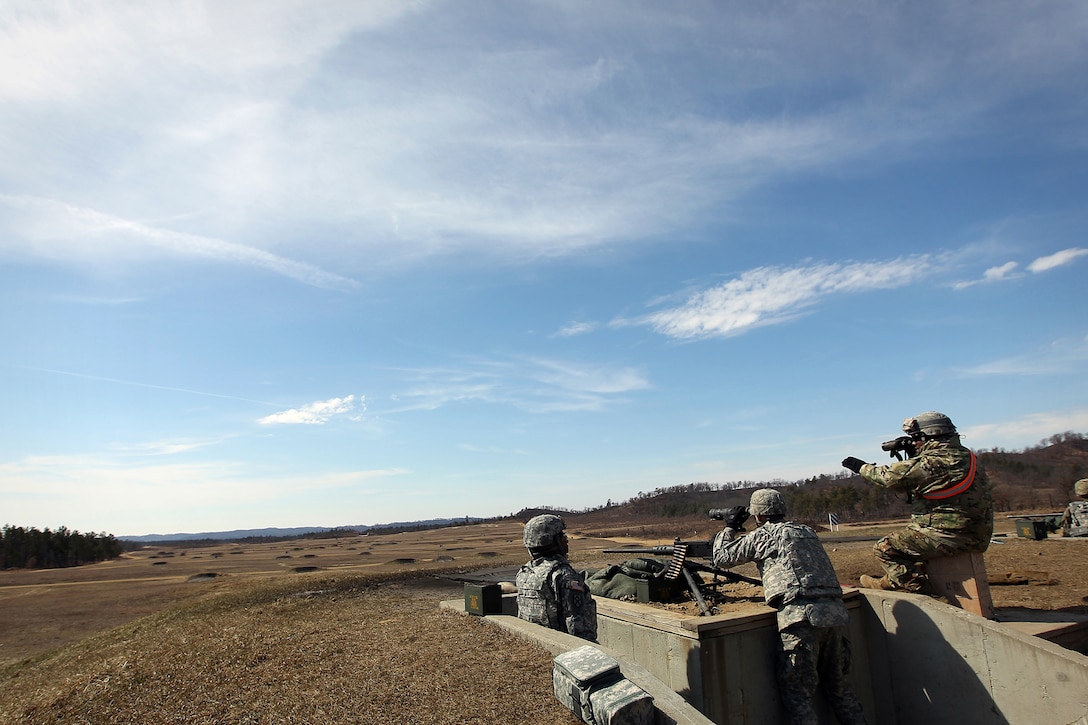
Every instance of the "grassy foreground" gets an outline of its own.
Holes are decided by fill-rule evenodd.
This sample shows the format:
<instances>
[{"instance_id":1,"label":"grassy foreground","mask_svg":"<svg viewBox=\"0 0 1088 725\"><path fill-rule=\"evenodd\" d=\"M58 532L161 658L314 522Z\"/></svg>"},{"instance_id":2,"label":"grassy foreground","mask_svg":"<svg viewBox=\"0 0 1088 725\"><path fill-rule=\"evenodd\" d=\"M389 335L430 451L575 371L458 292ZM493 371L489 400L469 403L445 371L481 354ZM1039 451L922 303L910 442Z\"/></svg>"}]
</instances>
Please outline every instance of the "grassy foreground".
<instances>
[{"instance_id":1,"label":"grassy foreground","mask_svg":"<svg viewBox=\"0 0 1088 725\"><path fill-rule=\"evenodd\" d=\"M53 723L578 723L554 698L551 689L551 656L547 652L479 619L438 609L442 598L459 598L460 589L419 571L403 575L336 577L309 576L286 583L243 583L209 600L181 604L0 671L0 722Z\"/></svg>"}]
</instances>

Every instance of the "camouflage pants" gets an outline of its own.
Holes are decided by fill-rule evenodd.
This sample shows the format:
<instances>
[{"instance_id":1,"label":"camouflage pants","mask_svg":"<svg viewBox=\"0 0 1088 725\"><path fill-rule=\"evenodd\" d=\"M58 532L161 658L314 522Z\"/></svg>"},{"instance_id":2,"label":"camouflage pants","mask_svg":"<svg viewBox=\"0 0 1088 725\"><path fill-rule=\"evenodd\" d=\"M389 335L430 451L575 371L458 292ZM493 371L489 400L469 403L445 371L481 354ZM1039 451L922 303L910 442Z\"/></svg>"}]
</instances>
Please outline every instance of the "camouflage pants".
<instances>
[{"instance_id":1,"label":"camouflage pants","mask_svg":"<svg viewBox=\"0 0 1088 725\"><path fill-rule=\"evenodd\" d=\"M980 550L978 543L972 538L959 537L939 530L912 524L902 530L882 539L875 544L873 549L889 580L899 589L910 592L923 592L929 588L929 581L925 571L925 563L931 559L950 556L961 553Z\"/></svg>"},{"instance_id":2,"label":"camouflage pants","mask_svg":"<svg viewBox=\"0 0 1088 725\"><path fill-rule=\"evenodd\" d=\"M792 725L817 725L819 720L813 701L818 687L822 690L829 706L841 725L866 725L867 721L860 703L847 680L851 664L851 650L845 627L817 628L804 621L787 627L780 632L781 650L778 661L777 674L780 696L790 716Z\"/></svg>"}]
</instances>

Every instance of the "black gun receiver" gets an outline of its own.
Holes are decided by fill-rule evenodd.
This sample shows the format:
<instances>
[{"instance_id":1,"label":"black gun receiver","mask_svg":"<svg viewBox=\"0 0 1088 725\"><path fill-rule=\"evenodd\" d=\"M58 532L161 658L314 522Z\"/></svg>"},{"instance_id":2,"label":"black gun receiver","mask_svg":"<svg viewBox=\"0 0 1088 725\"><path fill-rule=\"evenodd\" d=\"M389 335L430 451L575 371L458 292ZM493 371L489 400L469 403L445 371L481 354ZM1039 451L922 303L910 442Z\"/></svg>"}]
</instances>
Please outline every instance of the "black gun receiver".
<instances>
[{"instance_id":1,"label":"black gun receiver","mask_svg":"<svg viewBox=\"0 0 1088 725\"><path fill-rule=\"evenodd\" d=\"M630 547L605 549L603 553L619 553L672 557L660 575L664 579L670 581L683 577L699 608L701 615L708 615L712 613L705 600L702 589L692 572L701 572L713 574L715 579L720 578L730 582L745 582L762 587L762 580L744 576L709 564L691 560L695 558L712 560L712 545L710 541L681 541L678 536L671 545L662 545L646 547Z\"/></svg>"}]
</instances>

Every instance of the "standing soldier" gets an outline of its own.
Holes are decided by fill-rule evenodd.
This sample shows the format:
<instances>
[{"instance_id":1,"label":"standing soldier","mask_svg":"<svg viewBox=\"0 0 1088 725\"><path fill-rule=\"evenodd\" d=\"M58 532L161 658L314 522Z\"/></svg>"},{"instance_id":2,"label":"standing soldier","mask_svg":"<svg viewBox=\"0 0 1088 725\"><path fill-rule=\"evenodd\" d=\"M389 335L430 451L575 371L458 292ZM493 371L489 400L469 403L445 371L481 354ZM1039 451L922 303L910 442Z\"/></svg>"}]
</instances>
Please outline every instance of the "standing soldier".
<instances>
[{"instance_id":1,"label":"standing soldier","mask_svg":"<svg viewBox=\"0 0 1088 725\"><path fill-rule=\"evenodd\" d=\"M822 691L841 725L863 725L867 722L860 702L847 681L850 667L850 643L845 632L851 618L842 600L842 590L830 560L816 534L810 527L785 520L785 503L780 493L772 488L753 491L748 509L738 506L730 509L725 517L726 526L713 540L714 564L725 569L748 562L755 562L761 574L766 603L776 609L780 643L776 674L780 695L794 725L814 725L819 722L812 700L818 687ZM738 535L750 514L758 528L744 536Z\"/></svg>"},{"instance_id":2,"label":"standing soldier","mask_svg":"<svg viewBox=\"0 0 1088 725\"><path fill-rule=\"evenodd\" d=\"M878 541L873 550L885 570L881 578L862 575L859 580L862 587L885 590L929 594L934 593L924 568L927 561L967 552L984 552L988 547L993 531L993 508L988 480L974 453L962 445L956 428L947 416L938 412L926 412L903 421L903 431L908 435L899 439L909 458L889 465L880 466L852 457L845 458L841 464L872 484L905 493L912 506L911 521L906 528Z\"/></svg>"},{"instance_id":3,"label":"standing soldier","mask_svg":"<svg viewBox=\"0 0 1088 725\"><path fill-rule=\"evenodd\" d=\"M532 557L531 561L522 566L516 577L518 612L519 618L595 642L597 638L596 604L581 575L573 569L566 557L569 551L569 544L563 520L558 515L544 514L535 517L526 523L522 541Z\"/></svg>"}]
</instances>

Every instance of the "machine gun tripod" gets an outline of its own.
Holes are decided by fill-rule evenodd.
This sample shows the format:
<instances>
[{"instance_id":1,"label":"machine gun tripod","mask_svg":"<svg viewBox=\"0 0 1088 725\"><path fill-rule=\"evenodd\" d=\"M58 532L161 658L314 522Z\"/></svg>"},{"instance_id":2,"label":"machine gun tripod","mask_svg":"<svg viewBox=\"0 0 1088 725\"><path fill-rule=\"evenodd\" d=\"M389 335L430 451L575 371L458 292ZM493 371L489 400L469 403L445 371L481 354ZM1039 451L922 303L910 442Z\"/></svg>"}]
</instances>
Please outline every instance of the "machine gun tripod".
<instances>
[{"instance_id":1,"label":"machine gun tripod","mask_svg":"<svg viewBox=\"0 0 1088 725\"><path fill-rule=\"evenodd\" d=\"M672 557L658 577L663 580L673 582L683 579L697 604L703 617L712 613L705 600L703 588L717 584L719 578L729 582L744 582L762 587L762 581L692 559L712 559L711 541L682 541L678 536L671 545L663 545L648 547L632 547L605 549L603 553L614 553L637 554ZM714 574L715 580L712 584L700 584L694 572Z\"/></svg>"}]
</instances>

